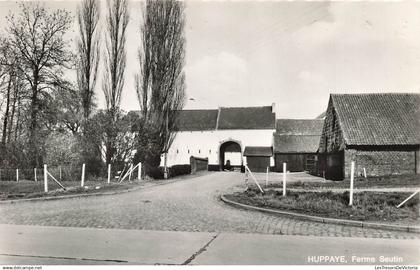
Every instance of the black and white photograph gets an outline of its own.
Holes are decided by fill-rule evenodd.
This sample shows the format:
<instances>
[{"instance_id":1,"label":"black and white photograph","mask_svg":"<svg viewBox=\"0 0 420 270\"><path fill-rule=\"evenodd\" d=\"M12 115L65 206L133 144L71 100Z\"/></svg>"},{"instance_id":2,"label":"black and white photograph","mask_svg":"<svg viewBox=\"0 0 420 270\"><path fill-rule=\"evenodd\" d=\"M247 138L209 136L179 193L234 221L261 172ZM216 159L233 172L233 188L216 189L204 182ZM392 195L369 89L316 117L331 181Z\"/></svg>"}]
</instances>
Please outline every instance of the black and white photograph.
<instances>
[{"instance_id":1,"label":"black and white photograph","mask_svg":"<svg viewBox=\"0 0 420 270\"><path fill-rule=\"evenodd\" d=\"M96 269L208 267L298 269L331 269L418 270L420 262L420 1L404 1L111 0L0 0L0 270Z\"/></svg>"}]
</instances>

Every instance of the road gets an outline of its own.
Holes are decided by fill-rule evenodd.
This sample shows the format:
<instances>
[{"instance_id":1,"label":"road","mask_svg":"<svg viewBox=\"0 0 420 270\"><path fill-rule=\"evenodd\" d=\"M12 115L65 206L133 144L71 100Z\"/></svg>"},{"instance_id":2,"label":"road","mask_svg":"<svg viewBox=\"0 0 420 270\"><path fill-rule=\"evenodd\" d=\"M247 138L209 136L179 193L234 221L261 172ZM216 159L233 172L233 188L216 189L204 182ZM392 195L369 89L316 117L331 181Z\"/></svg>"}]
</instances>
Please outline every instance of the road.
<instances>
[{"instance_id":1,"label":"road","mask_svg":"<svg viewBox=\"0 0 420 270\"><path fill-rule=\"evenodd\" d=\"M226 205L218 199L220 194L235 190L235 186L243 182L243 174L231 172L216 172L167 184L116 195L75 198L52 201L21 202L13 204L0 204L0 224L8 224L98 228L129 229L161 231L214 232L249 233L266 234L347 237L410 239L419 239L418 234L346 226L305 221L270 215L258 212L242 210Z\"/></svg>"},{"instance_id":2,"label":"road","mask_svg":"<svg viewBox=\"0 0 420 270\"><path fill-rule=\"evenodd\" d=\"M67 265L82 264L135 264L216 265L279 264L283 265L298 264L330 264L411 265L420 263L418 242L411 240L348 238L338 238L324 237L256 234L158 231L113 229L103 229L15 225L0 225L0 231L2 238L0 245L0 264L27 264L32 265L37 264L46 265L63 264Z\"/></svg>"}]
</instances>

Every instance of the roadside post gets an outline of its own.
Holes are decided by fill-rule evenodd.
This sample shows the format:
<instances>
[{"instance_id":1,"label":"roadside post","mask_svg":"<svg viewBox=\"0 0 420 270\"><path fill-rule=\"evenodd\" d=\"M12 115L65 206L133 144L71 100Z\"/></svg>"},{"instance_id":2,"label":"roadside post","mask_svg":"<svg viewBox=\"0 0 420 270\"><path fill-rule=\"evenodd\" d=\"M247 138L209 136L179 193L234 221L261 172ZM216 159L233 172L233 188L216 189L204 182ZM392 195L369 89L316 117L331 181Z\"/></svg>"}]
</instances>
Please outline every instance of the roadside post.
<instances>
[{"instance_id":1,"label":"roadside post","mask_svg":"<svg viewBox=\"0 0 420 270\"><path fill-rule=\"evenodd\" d=\"M83 163L82 168L81 184L81 187L84 187L85 175L85 163Z\"/></svg>"},{"instance_id":2,"label":"roadside post","mask_svg":"<svg viewBox=\"0 0 420 270\"><path fill-rule=\"evenodd\" d=\"M133 164L131 164L130 167L129 180L129 182L131 182L131 178L133 170Z\"/></svg>"},{"instance_id":3,"label":"roadside post","mask_svg":"<svg viewBox=\"0 0 420 270\"><path fill-rule=\"evenodd\" d=\"M367 178L366 169L367 168L363 168L364 174L364 178L366 179Z\"/></svg>"},{"instance_id":4,"label":"roadside post","mask_svg":"<svg viewBox=\"0 0 420 270\"><path fill-rule=\"evenodd\" d=\"M137 166L138 166L138 179L140 182L141 178L141 162L139 162Z\"/></svg>"},{"instance_id":5,"label":"roadside post","mask_svg":"<svg viewBox=\"0 0 420 270\"><path fill-rule=\"evenodd\" d=\"M286 163L283 163L283 196L286 196L286 179L287 171L287 167Z\"/></svg>"},{"instance_id":6,"label":"roadside post","mask_svg":"<svg viewBox=\"0 0 420 270\"><path fill-rule=\"evenodd\" d=\"M19 179L19 169L16 169L16 180L18 183Z\"/></svg>"},{"instance_id":7,"label":"roadside post","mask_svg":"<svg viewBox=\"0 0 420 270\"><path fill-rule=\"evenodd\" d=\"M38 169L34 168L34 179L36 183L37 181L37 170Z\"/></svg>"},{"instance_id":8,"label":"roadside post","mask_svg":"<svg viewBox=\"0 0 420 270\"><path fill-rule=\"evenodd\" d=\"M352 161L351 166L351 170L350 183L350 187L349 202L349 206L352 206L353 204L353 195L354 181L354 177L355 163L356 162Z\"/></svg>"},{"instance_id":9,"label":"roadside post","mask_svg":"<svg viewBox=\"0 0 420 270\"><path fill-rule=\"evenodd\" d=\"M268 185L268 180L269 174L268 176L269 172L269 167L267 167L266 172L266 185L265 185L267 189Z\"/></svg>"},{"instance_id":10,"label":"roadside post","mask_svg":"<svg viewBox=\"0 0 420 270\"><path fill-rule=\"evenodd\" d=\"M111 164L108 164L108 170L107 171L108 175L107 179L107 183L110 184L111 172Z\"/></svg>"},{"instance_id":11,"label":"roadside post","mask_svg":"<svg viewBox=\"0 0 420 270\"><path fill-rule=\"evenodd\" d=\"M44 164L44 192L48 192L48 184L47 180L48 182L47 171L47 166L48 165Z\"/></svg>"}]
</instances>

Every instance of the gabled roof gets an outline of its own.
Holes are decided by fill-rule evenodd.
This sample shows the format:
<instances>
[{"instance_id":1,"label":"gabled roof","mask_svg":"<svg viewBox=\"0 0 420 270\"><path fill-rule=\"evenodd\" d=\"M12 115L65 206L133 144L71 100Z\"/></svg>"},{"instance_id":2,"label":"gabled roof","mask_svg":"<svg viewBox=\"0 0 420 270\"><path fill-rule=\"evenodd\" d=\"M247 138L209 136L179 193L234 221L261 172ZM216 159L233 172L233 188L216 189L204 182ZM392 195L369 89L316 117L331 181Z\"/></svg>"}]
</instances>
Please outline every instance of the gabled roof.
<instances>
[{"instance_id":1,"label":"gabled roof","mask_svg":"<svg viewBox=\"0 0 420 270\"><path fill-rule=\"evenodd\" d=\"M323 126L324 119L277 119L276 122L276 134L281 135L321 135Z\"/></svg>"},{"instance_id":2,"label":"gabled roof","mask_svg":"<svg viewBox=\"0 0 420 270\"><path fill-rule=\"evenodd\" d=\"M339 123L342 130L344 139L347 145L415 145L420 144L420 94L408 93L403 94L399 93L378 93L376 94L331 94L331 98L333 106L337 114Z\"/></svg>"},{"instance_id":3,"label":"gabled roof","mask_svg":"<svg viewBox=\"0 0 420 270\"><path fill-rule=\"evenodd\" d=\"M278 135L274 134L274 153L315 153L317 152L320 140L321 135Z\"/></svg>"},{"instance_id":4,"label":"gabled roof","mask_svg":"<svg viewBox=\"0 0 420 270\"><path fill-rule=\"evenodd\" d=\"M244 150L244 156L262 156L271 157L272 155L272 148L270 147L262 147L250 146L246 146Z\"/></svg>"},{"instance_id":5,"label":"gabled roof","mask_svg":"<svg viewBox=\"0 0 420 270\"><path fill-rule=\"evenodd\" d=\"M217 129L225 130L226 129L275 129L275 113L272 112L272 106L265 106L263 107L224 107L220 108L218 124Z\"/></svg>"},{"instance_id":6,"label":"gabled roof","mask_svg":"<svg viewBox=\"0 0 420 270\"><path fill-rule=\"evenodd\" d=\"M201 131L214 130L216 127L216 123L218 114L218 110L179 110L179 115L177 127L177 131Z\"/></svg>"}]
</instances>

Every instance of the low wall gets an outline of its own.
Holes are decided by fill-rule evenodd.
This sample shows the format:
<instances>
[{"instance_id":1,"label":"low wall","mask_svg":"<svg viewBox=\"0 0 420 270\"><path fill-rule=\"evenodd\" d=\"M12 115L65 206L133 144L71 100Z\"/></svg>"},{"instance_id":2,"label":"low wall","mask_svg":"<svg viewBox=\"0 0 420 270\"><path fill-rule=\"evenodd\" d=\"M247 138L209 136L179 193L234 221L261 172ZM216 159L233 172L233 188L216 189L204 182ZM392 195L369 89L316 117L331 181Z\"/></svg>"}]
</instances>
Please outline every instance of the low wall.
<instances>
[{"instance_id":1,"label":"low wall","mask_svg":"<svg viewBox=\"0 0 420 270\"><path fill-rule=\"evenodd\" d=\"M203 158L191 156L190 159L191 170L191 174L193 174L198 171L207 170L208 168L208 158Z\"/></svg>"}]
</instances>

